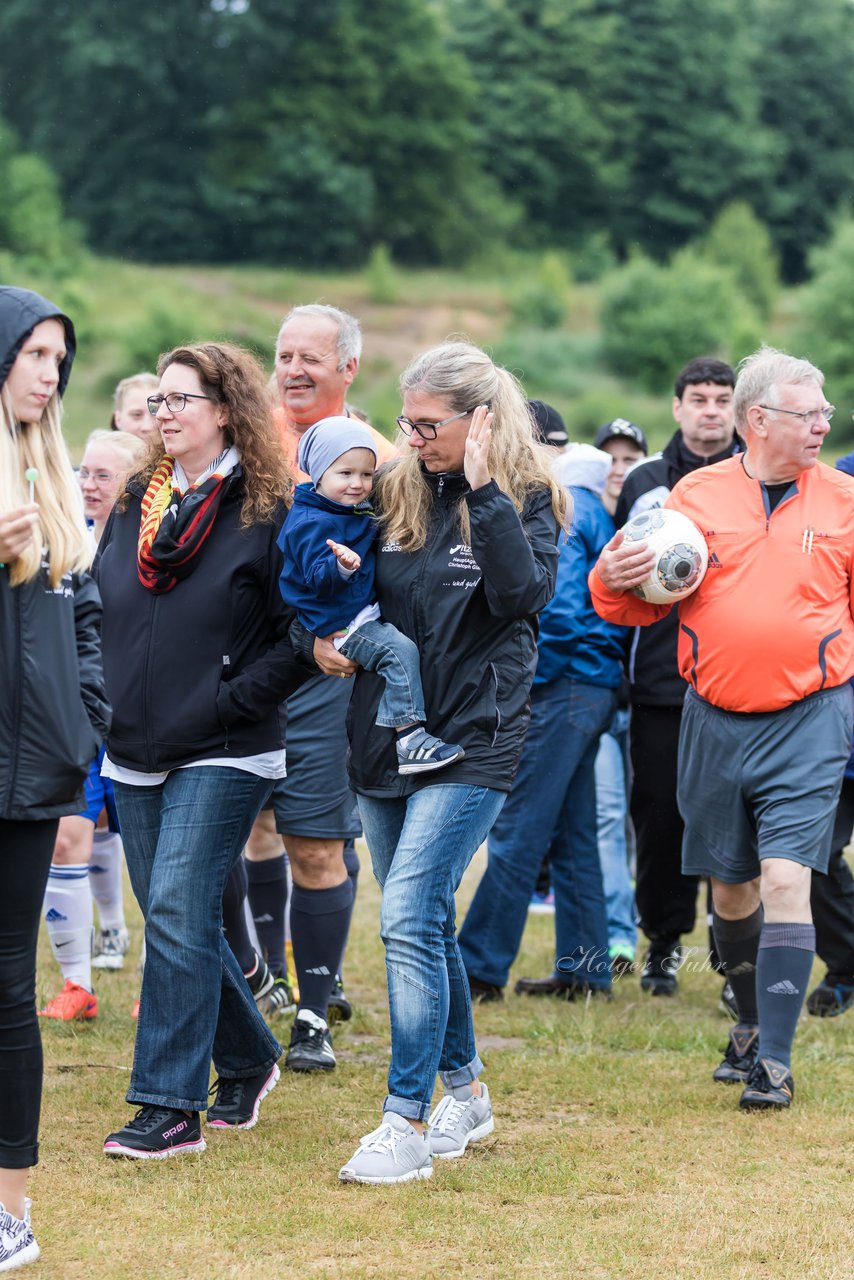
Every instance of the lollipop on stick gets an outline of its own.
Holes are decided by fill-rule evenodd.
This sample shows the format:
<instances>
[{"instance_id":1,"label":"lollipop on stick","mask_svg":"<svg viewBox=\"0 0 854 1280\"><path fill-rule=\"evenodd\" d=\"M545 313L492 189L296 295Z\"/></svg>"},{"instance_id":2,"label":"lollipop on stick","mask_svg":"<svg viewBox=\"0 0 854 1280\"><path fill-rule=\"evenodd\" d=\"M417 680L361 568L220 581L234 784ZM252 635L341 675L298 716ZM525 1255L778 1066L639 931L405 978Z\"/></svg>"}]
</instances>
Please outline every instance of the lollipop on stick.
<instances>
[{"instance_id":1,"label":"lollipop on stick","mask_svg":"<svg viewBox=\"0 0 854 1280\"><path fill-rule=\"evenodd\" d=\"M34 487L38 477L38 469L31 467L25 471L25 478L29 485L29 501L32 505L34 501Z\"/></svg>"}]
</instances>

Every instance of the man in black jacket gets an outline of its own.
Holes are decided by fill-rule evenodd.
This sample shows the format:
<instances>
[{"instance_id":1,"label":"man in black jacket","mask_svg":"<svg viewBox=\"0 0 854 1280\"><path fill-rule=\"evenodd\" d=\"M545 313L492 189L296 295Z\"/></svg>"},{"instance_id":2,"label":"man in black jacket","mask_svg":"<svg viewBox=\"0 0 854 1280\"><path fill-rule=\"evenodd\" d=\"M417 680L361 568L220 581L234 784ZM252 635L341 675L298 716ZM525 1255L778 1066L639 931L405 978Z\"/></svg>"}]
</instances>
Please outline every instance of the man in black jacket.
<instances>
[{"instance_id":1,"label":"man in black jacket","mask_svg":"<svg viewBox=\"0 0 854 1280\"><path fill-rule=\"evenodd\" d=\"M682 822L676 802L677 750L683 700L687 686L677 671L678 610L653 625L636 630L631 647L629 672L631 715L629 736L633 777L630 805L637 841L636 896L640 925L650 941L641 976L641 987L653 995L673 995L677 986L676 972L681 961L680 938L694 929L698 881L681 873ZM678 480L698 468L721 461L737 450L732 407L735 373L730 366L716 359L702 357L691 360L677 376L672 411L679 428L662 452L637 465L627 475L615 513L618 528L633 516L662 505Z\"/></svg>"}]
</instances>

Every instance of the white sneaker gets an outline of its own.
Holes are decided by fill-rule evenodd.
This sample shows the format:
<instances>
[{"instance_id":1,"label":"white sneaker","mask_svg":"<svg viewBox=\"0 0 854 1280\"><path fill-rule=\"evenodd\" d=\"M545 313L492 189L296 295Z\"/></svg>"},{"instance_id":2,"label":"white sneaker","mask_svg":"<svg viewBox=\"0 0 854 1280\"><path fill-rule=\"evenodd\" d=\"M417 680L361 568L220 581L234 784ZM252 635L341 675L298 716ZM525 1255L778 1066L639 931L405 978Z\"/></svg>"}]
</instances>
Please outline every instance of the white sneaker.
<instances>
[{"instance_id":1,"label":"white sneaker","mask_svg":"<svg viewBox=\"0 0 854 1280\"><path fill-rule=\"evenodd\" d=\"M124 958L129 948L130 940L127 928L114 928L99 931L94 940L92 959L92 968L111 970L122 970L124 962Z\"/></svg>"},{"instance_id":2,"label":"white sneaker","mask_svg":"<svg viewBox=\"0 0 854 1280\"><path fill-rule=\"evenodd\" d=\"M339 1181L369 1184L397 1183L430 1178L433 1174L429 1130L422 1135L413 1128L404 1117L392 1112L386 1112L382 1123L376 1130L362 1138L357 1152L339 1171Z\"/></svg>"},{"instance_id":3,"label":"white sneaker","mask_svg":"<svg viewBox=\"0 0 854 1280\"><path fill-rule=\"evenodd\" d=\"M0 1203L0 1271L9 1271L39 1258L40 1250L35 1240L30 1223L30 1215L31 1201L27 1199L25 1203L24 1219L19 1219L10 1213Z\"/></svg>"},{"instance_id":4,"label":"white sneaker","mask_svg":"<svg viewBox=\"0 0 854 1280\"><path fill-rule=\"evenodd\" d=\"M482 1093L479 1097L472 1094L464 1098L457 1098L452 1091L446 1093L428 1120L433 1154L440 1158L450 1159L462 1156L468 1145L481 1139L493 1131L494 1123L490 1098L486 1086L482 1084Z\"/></svg>"}]
</instances>

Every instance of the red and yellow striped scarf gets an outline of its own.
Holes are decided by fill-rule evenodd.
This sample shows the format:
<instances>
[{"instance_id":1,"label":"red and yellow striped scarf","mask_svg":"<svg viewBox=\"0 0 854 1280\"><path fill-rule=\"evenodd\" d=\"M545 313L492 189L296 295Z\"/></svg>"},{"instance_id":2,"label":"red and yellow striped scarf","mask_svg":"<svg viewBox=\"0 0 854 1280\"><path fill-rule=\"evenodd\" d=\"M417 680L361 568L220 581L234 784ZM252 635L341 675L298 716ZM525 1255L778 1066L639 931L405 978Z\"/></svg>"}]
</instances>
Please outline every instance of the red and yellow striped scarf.
<instances>
[{"instance_id":1,"label":"red and yellow striped scarf","mask_svg":"<svg viewBox=\"0 0 854 1280\"><path fill-rule=\"evenodd\" d=\"M195 485L182 495L173 489L174 459L166 454L153 473L141 502L141 518L138 542L138 576L143 586L157 593L170 591L179 580L192 572L198 552L211 531L222 498L233 478L241 473L240 468L212 471L201 484Z\"/></svg>"}]
</instances>

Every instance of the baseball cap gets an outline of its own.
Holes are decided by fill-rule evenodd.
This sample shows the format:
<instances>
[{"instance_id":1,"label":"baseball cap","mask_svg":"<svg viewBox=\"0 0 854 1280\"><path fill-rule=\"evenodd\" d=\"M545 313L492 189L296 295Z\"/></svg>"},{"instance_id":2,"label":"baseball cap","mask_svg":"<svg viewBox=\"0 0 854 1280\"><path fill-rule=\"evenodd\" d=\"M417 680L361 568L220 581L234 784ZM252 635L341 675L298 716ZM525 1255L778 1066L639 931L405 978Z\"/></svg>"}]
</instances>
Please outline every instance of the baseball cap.
<instances>
[{"instance_id":1,"label":"baseball cap","mask_svg":"<svg viewBox=\"0 0 854 1280\"><path fill-rule=\"evenodd\" d=\"M648 444L644 433L637 425L630 421L622 418L616 418L601 426L597 431L593 443L596 448L602 448L604 444L612 440L621 438L630 440L646 453L648 453Z\"/></svg>"},{"instance_id":2,"label":"baseball cap","mask_svg":"<svg viewBox=\"0 0 854 1280\"><path fill-rule=\"evenodd\" d=\"M569 442L564 420L561 414L552 406L540 400L533 399L528 401L528 405L534 420L534 431L536 442L557 448L564 448Z\"/></svg>"}]
</instances>

